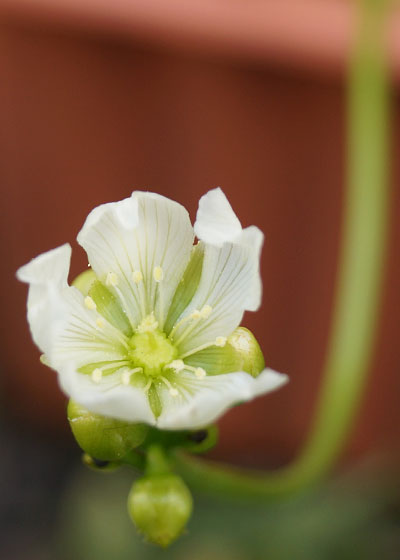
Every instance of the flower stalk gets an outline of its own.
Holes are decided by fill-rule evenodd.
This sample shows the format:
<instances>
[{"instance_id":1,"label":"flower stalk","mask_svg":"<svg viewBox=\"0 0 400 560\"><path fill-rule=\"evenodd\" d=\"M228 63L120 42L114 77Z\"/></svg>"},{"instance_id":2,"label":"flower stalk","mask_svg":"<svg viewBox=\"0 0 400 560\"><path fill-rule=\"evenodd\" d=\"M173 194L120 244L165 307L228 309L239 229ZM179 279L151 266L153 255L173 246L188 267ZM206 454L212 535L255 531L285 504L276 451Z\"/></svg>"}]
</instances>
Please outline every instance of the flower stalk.
<instances>
[{"instance_id":1,"label":"flower stalk","mask_svg":"<svg viewBox=\"0 0 400 560\"><path fill-rule=\"evenodd\" d=\"M227 496L243 497L262 500L292 493L318 481L332 469L346 442L361 401L374 347L384 269L388 216L388 149L389 95L388 76L384 41L387 6L385 1L363 0L359 3L360 29L350 65L348 83L348 153L347 186L344 202L342 249L340 258L331 333L321 388L311 432L301 453L294 463L275 473L256 473L205 462L177 454L176 460L179 470L191 484L213 493L222 493Z\"/></svg>"}]
</instances>

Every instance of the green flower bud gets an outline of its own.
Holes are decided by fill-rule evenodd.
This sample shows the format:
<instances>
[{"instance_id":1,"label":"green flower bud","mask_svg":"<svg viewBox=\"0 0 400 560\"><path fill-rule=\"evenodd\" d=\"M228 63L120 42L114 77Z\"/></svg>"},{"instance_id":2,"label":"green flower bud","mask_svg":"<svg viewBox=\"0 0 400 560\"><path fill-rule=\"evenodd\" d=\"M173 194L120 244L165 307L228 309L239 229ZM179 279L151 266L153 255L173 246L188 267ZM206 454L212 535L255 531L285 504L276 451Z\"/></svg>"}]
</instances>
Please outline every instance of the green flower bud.
<instances>
[{"instance_id":1,"label":"green flower bud","mask_svg":"<svg viewBox=\"0 0 400 560\"><path fill-rule=\"evenodd\" d=\"M162 547L166 547L179 537L184 529L192 511L192 497L189 490L180 477L173 474L160 474L162 475L145 476L134 483L128 497L128 511L137 528L149 541Z\"/></svg>"},{"instance_id":2,"label":"green flower bud","mask_svg":"<svg viewBox=\"0 0 400 560\"><path fill-rule=\"evenodd\" d=\"M239 369L248 373L255 377L264 369L265 363L262 351L256 339L250 330L243 327L238 327L227 339L227 347L233 347L236 353Z\"/></svg>"},{"instance_id":3,"label":"green flower bud","mask_svg":"<svg viewBox=\"0 0 400 560\"><path fill-rule=\"evenodd\" d=\"M72 281L72 285L78 289L84 296L88 295L89 290L93 283L97 280L97 276L91 268L89 268L80 274Z\"/></svg>"},{"instance_id":4,"label":"green flower bud","mask_svg":"<svg viewBox=\"0 0 400 560\"><path fill-rule=\"evenodd\" d=\"M148 428L145 424L135 424L124 421L106 417L92 413L74 401L70 400L68 406L67 414L72 431L79 446L90 456L101 461L116 461L121 459L132 449L140 445L146 437Z\"/></svg>"}]
</instances>

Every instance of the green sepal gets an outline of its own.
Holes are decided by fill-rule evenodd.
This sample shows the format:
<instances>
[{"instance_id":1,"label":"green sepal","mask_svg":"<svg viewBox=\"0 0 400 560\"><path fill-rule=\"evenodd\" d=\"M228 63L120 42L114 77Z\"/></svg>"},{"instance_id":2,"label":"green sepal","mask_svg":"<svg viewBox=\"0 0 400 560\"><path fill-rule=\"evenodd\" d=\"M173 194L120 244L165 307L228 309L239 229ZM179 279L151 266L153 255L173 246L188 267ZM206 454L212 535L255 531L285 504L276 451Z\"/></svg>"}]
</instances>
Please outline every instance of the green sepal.
<instances>
[{"instance_id":1,"label":"green sepal","mask_svg":"<svg viewBox=\"0 0 400 560\"><path fill-rule=\"evenodd\" d=\"M150 407L155 417L158 418L160 415L162 411L162 403L158 393L156 385L158 381L153 381L153 382L148 391L148 399Z\"/></svg>"},{"instance_id":2,"label":"green sepal","mask_svg":"<svg viewBox=\"0 0 400 560\"><path fill-rule=\"evenodd\" d=\"M120 460L132 449L137 447L142 444L146 437L148 430L148 426L143 424L131 423L125 421L102 416L91 412L76 402L70 400L68 406L67 414L71 429L79 446L86 453L91 457L101 461L116 461Z\"/></svg>"},{"instance_id":3,"label":"green sepal","mask_svg":"<svg viewBox=\"0 0 400 560\"><path fill-rule=\"evenodd\" d=\"M97 276L92 269L87 269L76 277L72 282L72 286L76 287L84 296L87 296L90 288L93 282L97 280Z\"/></svg>"},{"instance_id":4,"label":"green sepal","mask_svg":"<svg viewBox=\"0 0 400 560\"><path fill-rule=\"evenodd\" d=\"M198 287L202 271L204 255L204 248L201 242L193 247L190 259L172 300L164 326L164 331L169 334L177 320L190 303Z\"/></svg>"},{"instance_id":5,"label":"green sepal","mask_svg":"<svg viewBox=\"0 0 400 560\"><path fill-rule=\"evenodd\" d=\"M159 475L146 476L134 482L128 497L128 511L131 518L138 530L147 540L164 548L168 546L179 537L185 528L192 511L193 503L191 494L184 482L179 476L172 474L163 474Z\"/></svg>"},{"instance_id":6,"label":"green sepal","mask_svg":"<svg viewBox=\"0 0 400 560\"><path fill-rule=\"evenodd\" d=\"M185 359L185 363L194 367L201 367L206 371L208 375L215 375L239 371L244 371L256 378L265 366L264 358L260 346L251 331L243 327L238 327L228 338L226 343L223 347L211 346L190 356Z\"/></svg>"},{"instance_id":7,"label":"green sepal","mask_svg":"<svg viewBox=\"0 0 400 560\"><path fill-rule=\"evenodd\" d=\"M112 292L100 281L96 280L90 287L88 294L93 300L96 305L97 311L112 325L129 337L133 335L133 330L127 315L121 307L119 302Z\"/></svg>"}]
</instances>

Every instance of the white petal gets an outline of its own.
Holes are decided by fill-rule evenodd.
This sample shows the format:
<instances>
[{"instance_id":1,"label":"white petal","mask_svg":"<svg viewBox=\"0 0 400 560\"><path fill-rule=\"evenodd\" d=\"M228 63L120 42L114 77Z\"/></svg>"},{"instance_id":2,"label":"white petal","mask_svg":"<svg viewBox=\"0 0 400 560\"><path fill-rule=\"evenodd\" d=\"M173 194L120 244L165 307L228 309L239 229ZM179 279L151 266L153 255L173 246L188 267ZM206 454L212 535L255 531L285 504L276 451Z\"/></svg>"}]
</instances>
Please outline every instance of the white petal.
<instances>
[{"instance_id":1,"label":"white petal","mask_svg":"<svg viewBox=\"0 0 400 560\"><path fill-rule=\"evenodd\" d=\"M220 245L225 242L235 240L242 232L242 228L240 222L225 195L219 187L210 191L200 198L194 230L197 237L207 243L211 243L216 245Z\"/></svg>"},{"instance_id":2,"label":"white petal","mask_svg":"<svg viewBox=\"0 0 400 560\"><path fill-rule=\"evenodd\" d=\"M89 376L76 372L80 366L98 362L120 360L124 357L120 347L124 336L105 320L100 329L96 324L96 320L99 316L96 311L87 309L84 304L84 297L77 289L68 286L67 281L71 250L70 245L64 245L38 257L17 271L17 275L19 279L30 284L28 299L28 318L33 337L36 343L45 354L49 365L58 371L60 384L66 394L95 412L131 420L139 419L151 423L154 419L144 393L138 389L121 385L119 374L104 377L100 385L95 384Z\"/></svg>"},{"instance_id":3,"label":"white petal","mask_svg":"<svg viewBox=\"0 0 400 560\"><path fill-rule=\"evenodd\" d=\"M179 373L179 383L177 387L180 391L179 396L171 396L167 388L162 389L161 396L163 407L162 412L157 421L157 427L164 429L195 429L203 427L213 422L229 408L236 403L250 400L259 395L273 391L287 382L287 376L276 372L270 369L265 369L256 379L244 372L238 372L214 376L210 376L200 379L190 375ZM180 389L184 385L184 390Z\"/></svg>"},{"instance_id":4,"label":"white petal","mask_svg":"<svg viewBox=\"0 0 400 560\"><path fill-rule=\"evenodd\" d=\"M87 308L84 303L84 297L75 287L67 287L60 294L58 298L64 302L64 315L62 324L58 330L57 336L53 338L53 343L46 353L52 368L59 370L66 364L72 364L76 370L82 366L98 362L124 360L125 350L127 344L125 336L96 312Z\"/></svg>"},{"instance_id":5,"label":"white petal","mask_svg":"<svg viewBox=\"0 0 400 560\"><path fill-rule=\"evenodd\" d=\"M155 424L155 419L150 407L147 396L142 390L131 386L124 386L120 384L120 380L118 374L112 375L104 378L100 384L94 384L91 380L89 376L78 373L72 366L67 366L59 370L59 381L62 388L71 398L92 412L111 417L133 422L143 422L151 425Z\"/></svg>"},{"instance_id":6,"label":"white petal","mask_svg":"<svg viewBox=\"0 0 400 560\"><path fill-rule=\"evenodd\" d=\"M212 344L217 337L228 337L240 323L245 309L254 310L259 306L261 295L261 284L259 270L259 254L262 241L262 233L254 226L243 231L236 243L225 243L220 247L209 244L205 244L205 249L202 273L197 291L188 307L181 315L188 316L196 309L201 309L206 305L211 306L212 310L209 317L184 323L175 330L174 340L178 347L181 356L185 356L206 344Z\"/></svg>"},{"instance_id":7,"label":"white petal","mask_svg":"<svg viewBox=\"0 0 400 560\"><path fill-rule=\"evenodd\" d=\"M18 279L29 284L28 301L28 320L33 339L42 352L47 353L52 348L53 342L63 324L65 313L64 303L59 296L62 290L66 288L71 256L71 246L66 244L40 255L22 267L17 272Z\"/></svg>"},{"instance_id":8,"label":"white petal","mask_svg":"<svg viewBox=\"0 0 400 560\"><path fill-rule=\"evenodd\" d=\"M262 291L262 283L260 273L260 260L262 247L264 239L263 233L255 226L249 226L242 231L241 242L247 245L252 250L252 254L251 258L255 267L255 272L252 276L251 283L247 288L247 295L245 303L245 309L249 311L256 311L259 307L261 303Z\"/></svg>"},{"instance_id":9,"label":"white petal","mask_svg":"<svg viewBox=\"0 0 400 560\"><path fill-rule=\"evenodd\" d=\"M189 259L193 241L193 231L188 214L183 206L162 196L153 193L133 192L131 197L118 202L105 204L96 208L91 212L78 236L78 241L86 250L92 267L101 280L105 280L109 273L114 273L117 284L109 287L122 300L122 304L133 326L137 325L144 317L154 311L162 328L171 300ZM135 282L133 278L140 278L144 278Z\"/></svg>"}]
</instances>

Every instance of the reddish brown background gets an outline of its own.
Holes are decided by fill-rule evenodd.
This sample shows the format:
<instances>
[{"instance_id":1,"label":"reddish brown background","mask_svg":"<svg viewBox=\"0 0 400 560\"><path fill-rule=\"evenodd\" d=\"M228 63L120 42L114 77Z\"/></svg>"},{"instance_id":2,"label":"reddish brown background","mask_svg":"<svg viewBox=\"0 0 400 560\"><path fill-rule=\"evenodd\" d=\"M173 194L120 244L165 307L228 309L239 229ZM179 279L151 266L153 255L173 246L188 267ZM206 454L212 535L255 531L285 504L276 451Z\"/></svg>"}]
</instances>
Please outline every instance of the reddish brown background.
<instances>
[{"instance_id":1,"label":"reddish brown background","mask_svg":"<svg viewBox=\"0 0 400 560\"><path fill-rule=\"evenodd\" d=\"M268 365L289 374L292 382L281 391L230 412L221 423L222 436L217 455L234 461L279 464L292 457L307 432L320 380L328 334L340 236L341 206L345 177L345 66L353 35L354 17L347 2L296 2L277 2L234 5L206 2L195 12L195 4L173 0L168 10L157 0L146 2L64 2L0 0L0 172L2 193L1 254L4 269L0 293L2 316L1 354L3 407L10 421L25 421L51 433L67 433L63 402L54 373L39 364L38 353L31 341L25 318L26 287L15 282L15 270L35 255L67 241L72 243L89 210L98 204L128 196L133 189L148 189L167 195L188 207L194 219L198 199L207 189L221 185L244 225L256 224L267 234L262 260L264 298L261 310L244 318L261 341ZM399 451L399 363L400 269L398 251L400 242L399 195L399 97L394 91L392 188L389 252L377 341L368 389L348 450L355 457L371 450ZM393 17L388 37L394 79L400 74L399 18ZM74 244L73 276L86 266L85 256Z\"/></svg>"}]
</instances>

